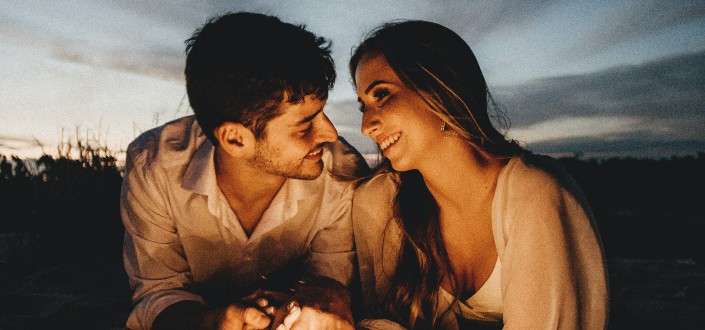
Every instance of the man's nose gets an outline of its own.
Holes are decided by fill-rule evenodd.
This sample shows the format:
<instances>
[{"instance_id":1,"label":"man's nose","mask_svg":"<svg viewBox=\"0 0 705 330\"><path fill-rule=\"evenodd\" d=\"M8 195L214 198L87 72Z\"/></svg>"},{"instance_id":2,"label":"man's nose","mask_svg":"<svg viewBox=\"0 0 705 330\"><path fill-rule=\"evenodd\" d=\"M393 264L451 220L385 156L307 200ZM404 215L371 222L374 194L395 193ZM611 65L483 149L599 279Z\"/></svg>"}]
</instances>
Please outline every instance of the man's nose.
<instances>
[{"instance_id":1,"label":"man's nose","mask_svg":"<svg viewBox=\"0 0 705 330\"><path fill-rule=\"evenodd\" d=\"M338 133L336 129L332 123L326 115L322 113L322 119L319 126L318 130L318 134L317 138L319 142L332 142L337 141L338 137Z\"/></svg>"}]
</instances>

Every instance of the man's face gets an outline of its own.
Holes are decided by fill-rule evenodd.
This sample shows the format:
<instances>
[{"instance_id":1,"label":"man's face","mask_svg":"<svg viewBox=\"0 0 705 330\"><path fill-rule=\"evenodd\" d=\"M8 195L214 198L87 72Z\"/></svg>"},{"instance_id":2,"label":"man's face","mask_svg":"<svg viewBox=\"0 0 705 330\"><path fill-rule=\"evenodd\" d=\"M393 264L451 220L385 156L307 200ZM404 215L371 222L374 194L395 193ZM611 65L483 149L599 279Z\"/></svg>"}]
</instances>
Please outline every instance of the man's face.
<instances>
[{"instance_id":1,"label":"man's face","mask_svg":"<svg viewBox=\"0 0 705 330\"><path fill-rule=\"evenodd\" d=\"M306 96L303 101L296 104L284 103L281 115L269 121L266 127L264 138L256 142L255 149L255 155L248 161L250 165L270 174L291 178L311 180L316 178L322 173L323 163L321 159L323 143L336 141L338 137L337 131L322 110L326 101L317 99L312 96Z\"/></svg>"}]
</instances>

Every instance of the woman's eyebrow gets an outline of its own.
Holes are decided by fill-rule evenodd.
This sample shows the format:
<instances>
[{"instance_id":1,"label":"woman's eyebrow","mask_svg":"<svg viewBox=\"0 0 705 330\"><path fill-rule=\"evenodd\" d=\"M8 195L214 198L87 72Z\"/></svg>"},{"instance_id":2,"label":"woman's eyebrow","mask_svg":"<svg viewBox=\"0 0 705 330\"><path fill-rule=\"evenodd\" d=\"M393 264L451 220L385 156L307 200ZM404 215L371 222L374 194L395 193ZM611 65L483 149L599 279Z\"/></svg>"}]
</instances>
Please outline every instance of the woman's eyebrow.
<instances>
[{"instance_id":1,"label":"woman's eyebrow","mask_svg":"<svg viewBox=\"0 0 705 330\"><path fill-rule=\"evenodd\" d=\"M380 84L384 83L388 83L387 81L381 80L377 80L373 82L365 89L364 94L368 94L371 89Z\"/></svg>"}]
</instances>

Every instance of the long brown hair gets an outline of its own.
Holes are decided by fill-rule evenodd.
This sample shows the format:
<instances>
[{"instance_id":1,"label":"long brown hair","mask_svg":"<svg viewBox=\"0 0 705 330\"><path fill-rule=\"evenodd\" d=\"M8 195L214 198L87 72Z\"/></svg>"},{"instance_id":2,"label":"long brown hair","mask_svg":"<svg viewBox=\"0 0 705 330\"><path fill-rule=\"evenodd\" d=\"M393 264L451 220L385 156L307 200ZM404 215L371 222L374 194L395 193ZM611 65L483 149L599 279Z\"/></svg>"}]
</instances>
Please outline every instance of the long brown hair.
<instances>
[{"instance_id":1,"label":"long brown hair","mask_svg":"<svg viewBox=\"0 0 705 330\"><path fill-rule=\"evenodd\" d=\"M458 133L458 137L464 139L493 157L506 158L520 154L524 150L514 141L508 139L494 127L492 119L503 125L508 125L508 121L492 99L479 65L472 51L465 41L453 31L436 23L415 20L390 22L375 29L353 52L349 68L353 79L360 60L366 54L378 54L383 56L403 83L421 97L435 115L445 122L448 128ZM389 293L378 303L384 316L405 324L409 328L433 328L436 324L438 292L444 277L448 275L455 298L459 297L457 278L453 272L440 230L438 205L428 189L419 170L398 172L398 192L394 202L395 221L403 231L404 237L395 273L390 278ZM492 110L496 117L491 118L488 110ZM388 165L385 170L393 171Z\"/></svg>"}]
</instances>

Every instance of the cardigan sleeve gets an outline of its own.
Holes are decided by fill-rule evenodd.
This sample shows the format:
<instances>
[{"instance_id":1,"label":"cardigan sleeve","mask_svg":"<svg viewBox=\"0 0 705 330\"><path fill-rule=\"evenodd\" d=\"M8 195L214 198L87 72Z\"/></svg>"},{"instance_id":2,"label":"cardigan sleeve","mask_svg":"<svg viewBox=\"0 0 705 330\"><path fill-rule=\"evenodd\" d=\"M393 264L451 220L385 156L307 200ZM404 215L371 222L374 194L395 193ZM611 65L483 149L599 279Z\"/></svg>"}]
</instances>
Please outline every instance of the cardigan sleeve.
<instances>
[{"instance_id":1,"label":"cardigan sleeve","mask_svg":"<svg viewBox=\"0 0 705 330\"><path fill-rule=\"evenodd\" d=\"M500 178L493 207L493 224L498 253L502 263L501 283L502 287L504 329L604 329L606 325L608 305L607 280L601 244L591 213L581 194L563 180L538 168L518 161L504 170L505 178Z\"/></svg>"}]
</instances>

